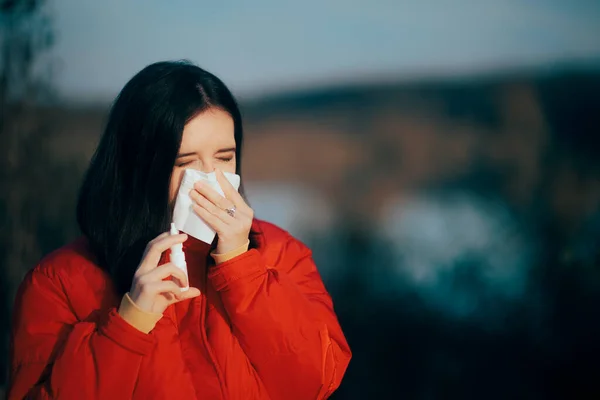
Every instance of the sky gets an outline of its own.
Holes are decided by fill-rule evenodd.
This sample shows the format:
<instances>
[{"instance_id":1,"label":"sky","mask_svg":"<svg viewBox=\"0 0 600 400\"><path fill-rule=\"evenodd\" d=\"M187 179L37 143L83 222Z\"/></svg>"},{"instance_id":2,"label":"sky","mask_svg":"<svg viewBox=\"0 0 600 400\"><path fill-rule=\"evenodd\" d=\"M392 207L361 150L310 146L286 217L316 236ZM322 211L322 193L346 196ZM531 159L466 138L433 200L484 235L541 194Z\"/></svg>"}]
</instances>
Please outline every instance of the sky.
<instances>
[{"instance_id":1,"label":"sky","mask_svg":"<svg viewBox=\"0 0 600 400\"><path fill-rule=\"evenodd\" d=\"M533 0L372 0L235 1L149 0L105 0L99 1L49 0L58 40L52 54L59 67L55 76L57 89L65 98L85 100L110 100L135 73L152 62L168 59L188 59L219 76L238 96L249 97L308 86L330 85L372 79L461 74L494 69L552 63L563 60L600 57L600 0Z\"/></svg>"}]
</instances>

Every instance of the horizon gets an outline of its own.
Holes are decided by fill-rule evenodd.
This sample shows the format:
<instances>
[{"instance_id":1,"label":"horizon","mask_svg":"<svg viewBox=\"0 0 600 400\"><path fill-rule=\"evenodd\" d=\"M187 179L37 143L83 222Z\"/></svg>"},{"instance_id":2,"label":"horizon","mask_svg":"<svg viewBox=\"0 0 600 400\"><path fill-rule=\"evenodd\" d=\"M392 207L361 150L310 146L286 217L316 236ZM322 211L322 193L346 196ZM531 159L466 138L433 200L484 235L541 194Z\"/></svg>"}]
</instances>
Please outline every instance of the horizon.
<instances>
[{"instance_id":1,"label":"horizon","mask_svg":"<svg viewBox=\"0 0 600 400\"><path fill-rule=\"evenodd\" d=\"M586 74L600 74L600 57L589 57L585 59L556 60L552 62L540 63L529 65L510 65L502 67L496 66L471 71L451 73L453 72L424 73L411 75L401 74L380 74L371 77L349 78L342 78L335 81L320 82L304 85L292 85L288 87L284 87L252 96L246 96L233 93L239 102L248 105L294 98L348 90L371 90L386 87L411 87L423 85L454 84L500 83L505 80L517 78L539 79L556 77L567 74L571 75ZM115 98L105 98L107 99L67 97L62 94L58 93L53 104L74 109L92 109L98 107L104 107L110 104Z\"/></svg>"}]
</instances>

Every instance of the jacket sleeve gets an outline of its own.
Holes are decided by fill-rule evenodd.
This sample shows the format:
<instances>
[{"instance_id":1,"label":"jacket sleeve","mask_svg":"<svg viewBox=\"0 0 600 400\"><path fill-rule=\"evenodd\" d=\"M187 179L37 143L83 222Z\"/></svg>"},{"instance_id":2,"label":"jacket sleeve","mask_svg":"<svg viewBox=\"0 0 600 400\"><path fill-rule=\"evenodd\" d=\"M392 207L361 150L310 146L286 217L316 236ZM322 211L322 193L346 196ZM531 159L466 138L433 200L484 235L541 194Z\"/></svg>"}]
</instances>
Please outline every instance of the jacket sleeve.
<instances>
[{"instance_id":1,"label":"jacket sleeve","mask_svg":"<svg viewBox=\"0 0 600 400\"><path fill-rule=\"evenodd\" d=\"M274 266L266 265L259 252L253 249L214 267L209 274L209 278L220 295L231 322L234 334L272 399L323 399L328 397L340 384L351 357L351 353L335 314L332 301L324 286L313 261L310 250L298 241L290 237Z\"/></svg>"},{"instance_id":2,"label":"jacket sleeve","mask_svg":"<svg viewBox=\"0 0 600 400\"><path fill-rule=\"evenodd\" d=\"M11 364L8 395L9 400L23 399L131 399L142 357L154 347L153 337L140 332L120 317L114 308L102 315L90 317L90 321L78 321L71 308L63 286L65 282L57 274L38 268L28 274L19 289L15 304L11 343Z\"/></svg>"}]
</instances>

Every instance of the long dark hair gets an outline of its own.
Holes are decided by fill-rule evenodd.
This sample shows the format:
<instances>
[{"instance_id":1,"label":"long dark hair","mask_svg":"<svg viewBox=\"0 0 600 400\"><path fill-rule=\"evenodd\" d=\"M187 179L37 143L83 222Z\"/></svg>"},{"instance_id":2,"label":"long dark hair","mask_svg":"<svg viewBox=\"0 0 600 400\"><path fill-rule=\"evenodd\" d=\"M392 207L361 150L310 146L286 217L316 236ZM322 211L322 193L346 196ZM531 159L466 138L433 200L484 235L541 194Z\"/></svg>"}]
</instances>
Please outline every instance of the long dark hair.
<instances>
[{"instance_id":1,"label":"long dark hair","mask_svg":"<svg viewBox=\"0 0 600 400\"><path fill-rule=\"evenodd\" d=\"M185 124L197 115L211 108L217 108L230 114L234 123L234 135L236 146L237 174L241 173L241 153L243 138L242 120L239 108L231 92L219 78L187 61L171 61L151 64L135 75L124 87L113 103L103 135L89 166L81 187L77 209L77 221L99 263L111 275L117 291L122 294L129 289L135 271L147 243L159 234L167 230L171 221L171 208L169 202L169 187L173 168L180 145Z\"/></svg>"}]
</instances>

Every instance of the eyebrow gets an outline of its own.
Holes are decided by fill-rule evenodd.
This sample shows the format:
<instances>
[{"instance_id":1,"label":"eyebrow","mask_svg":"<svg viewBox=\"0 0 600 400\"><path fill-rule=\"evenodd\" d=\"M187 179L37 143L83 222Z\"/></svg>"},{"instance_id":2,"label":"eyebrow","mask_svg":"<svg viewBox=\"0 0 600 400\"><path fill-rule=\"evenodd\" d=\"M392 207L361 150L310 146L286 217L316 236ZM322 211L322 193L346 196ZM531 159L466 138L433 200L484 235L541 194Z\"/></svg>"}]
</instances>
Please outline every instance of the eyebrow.
<instances>
[{"instance_id":1,"label":"eyebrow","mask_svg":"<svg viewBox=\"0 0 600 400\"><path fill-rule=\"evenodd\" d=\"M221 149L216 152L218 155L218 153L235 152L236 148L235 147L231 147L229 148L225 148Z\"/></svg>"}]
</instances>

